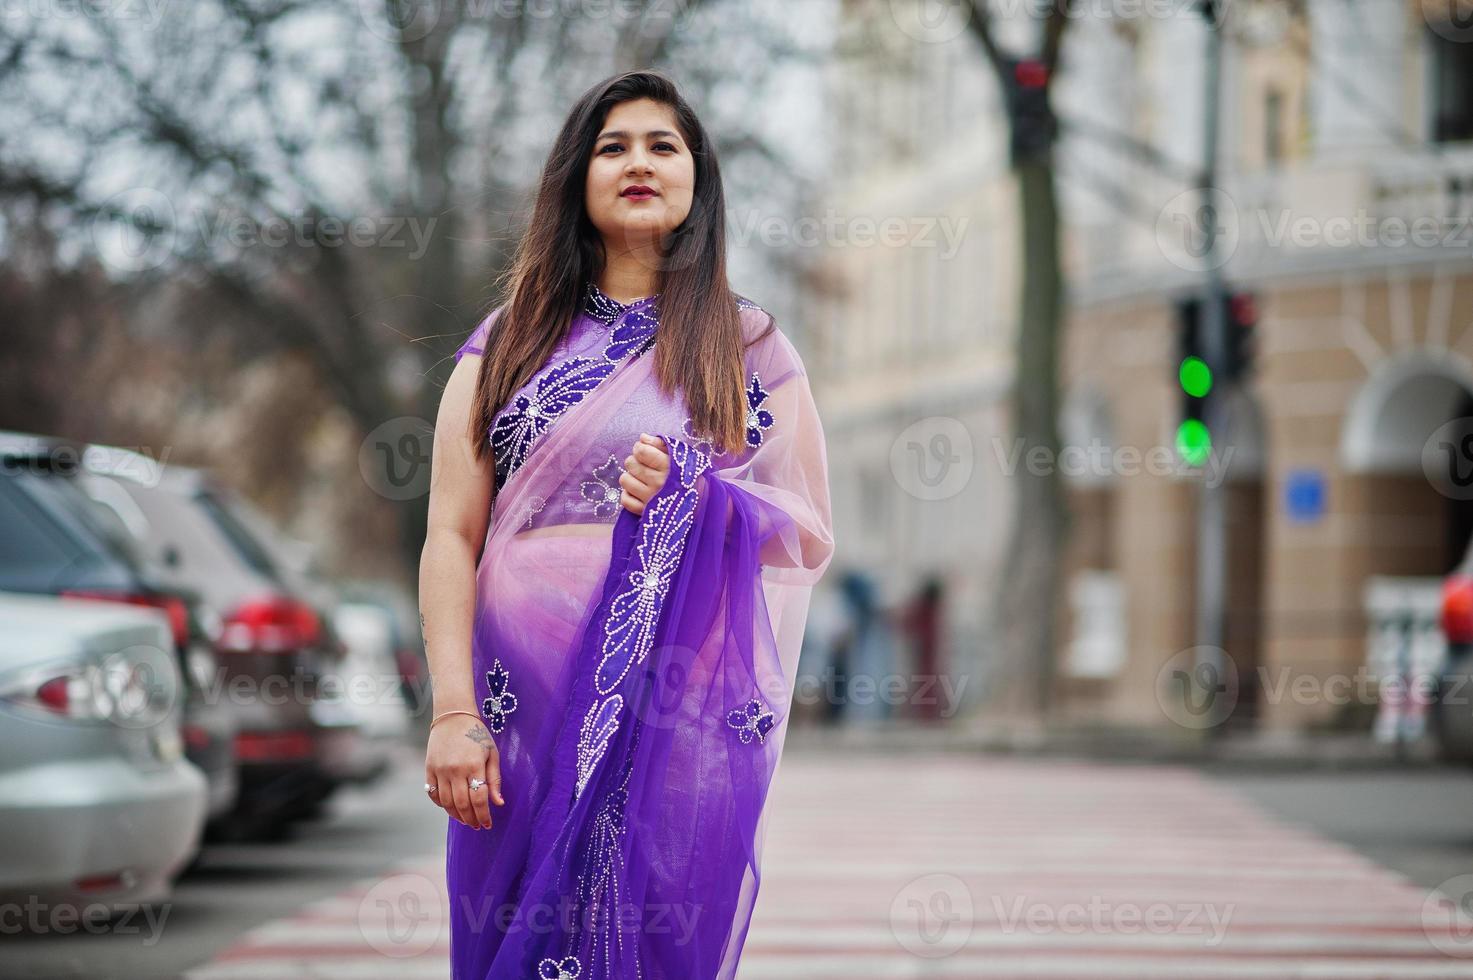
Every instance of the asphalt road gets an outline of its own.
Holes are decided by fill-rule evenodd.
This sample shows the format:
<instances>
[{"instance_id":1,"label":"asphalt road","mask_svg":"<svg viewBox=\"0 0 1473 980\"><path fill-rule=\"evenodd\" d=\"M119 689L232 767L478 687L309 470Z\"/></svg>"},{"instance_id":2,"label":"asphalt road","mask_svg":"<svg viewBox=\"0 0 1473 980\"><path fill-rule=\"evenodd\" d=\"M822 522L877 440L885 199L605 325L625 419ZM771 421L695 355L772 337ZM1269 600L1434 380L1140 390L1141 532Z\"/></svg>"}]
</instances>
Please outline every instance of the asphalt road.
<instances>
[{"instance_id":1,"label":"asphalt road","mask_svg":"<svg viewBox=\"0 0 1473 980\"><path fill-rule=\"evenodd\" d=\"M1447 767L1401 771L1245 773L1213 773L1210 777L1281 819L1306 827L1351 847L1363 855L1431 889L1454 876L1473 873L1473 769Z\"/></svg>"}]
</instances>

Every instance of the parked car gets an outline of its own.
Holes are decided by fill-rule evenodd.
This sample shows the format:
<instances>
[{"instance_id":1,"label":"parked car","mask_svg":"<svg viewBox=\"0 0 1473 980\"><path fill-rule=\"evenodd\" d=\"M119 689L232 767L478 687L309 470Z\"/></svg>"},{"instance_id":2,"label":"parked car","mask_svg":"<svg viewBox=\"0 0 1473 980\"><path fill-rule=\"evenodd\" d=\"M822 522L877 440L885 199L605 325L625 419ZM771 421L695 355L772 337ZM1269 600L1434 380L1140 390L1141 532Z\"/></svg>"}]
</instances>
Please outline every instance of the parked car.
<instances>
[{"instance_id":1,"label":"parked car","mask_svg":"<svg viewBox=\"0 0 1473 980\"><path fill-rule=\"evenodd\" d=\"M166 610L129 607L115 602L0 593L0 827L0 893L31 901L73 906L161 901L170 893L172 880L197 851L209 800L209 785L203 773L183 756L180 692L183 681L174 653L173 626ZM0 533L0 565L8 567L27 540Z\"/></svg>"},{"instance_id":2,"label":"parked car","mask_svg":"<svg viewBox=\"0 0 1473 980\"><path fill-rule=\"evenodd\" d=\"M1447 761L1473 763L1473 549L1460 565L1444 579L1441 596L1439 623L1446 645L1446 653L1440 674L1438 695L1433 706L1433 732L1439 743L1440 754Z\"/></svg>"},{"instance_id":3,"label":"parked car","mask_svg":"<svg viewBox=\"0 0 1473 980\"><path fill-rule=\"evenodd\" d=\"M387 616L391 627L394 658L399 674L399 689L407 710L413 719L420 719L429 706L427 701L429 676L417 606L414 600L398 587L387 583L360 581L344 586L345 601L374 606Z\"/></svg>"},{"instance_id":4,"label":"parked car","mask_svg":"<svg viewBox=\"0 0 1473 980\"><path fill-rule=\"evenodd\" d=\"M340 700L355 719L363 735L360 754L351 762L356 780L368 782L388 771L398 748L408 745L409 713L402 693L399 666L396 660L395 624L391 615L383 608L369 603L343 603L334 612L334 620L347 650L338 685Z\"/></svg>"},{"instance_id":5,"label":"parked car","mask_svg":"<svg viewBox=\"0 0 1473 980\"><path fill-rule=\"evenodd\" d=\"M100 600L159 609L170 622L175 655L182 679L182 732L186 756L204 772L209 782L208 816L215 819L232 809L238 794L238 775L234 752L235 718L227 707L208 698L206 686L215 672L215 652L210 639L210 613L197 592L180 583L171 584L137 550L129 533L109 510L100 507L79 489L78 474L83 447L64 439L0 431L0 549L0 590Z\"/></svg>"},{"instance_id":6,"label":"parked car","mask_svg":"<svg viewBox=\"0 0 1473 980\"><path fill-rule=\"evenodd\" d=\"M197 588L218 617L221 666L218 683L238 716L235 752L240 765L242 789L237 809L214 829L230 837L278 831L285 821L315 812L336 788L356 775L353 766L362 736L353 720L320 702L315 679L325 669L335 669L344 652L332 629L329 612L281 567L252 525L240 516L245 504L203 470L166 465L110 447L91 447L85 459L84 487L92 497L115 508L143 545L159 558L173 580Z\"/></svg>"}]
</instances>

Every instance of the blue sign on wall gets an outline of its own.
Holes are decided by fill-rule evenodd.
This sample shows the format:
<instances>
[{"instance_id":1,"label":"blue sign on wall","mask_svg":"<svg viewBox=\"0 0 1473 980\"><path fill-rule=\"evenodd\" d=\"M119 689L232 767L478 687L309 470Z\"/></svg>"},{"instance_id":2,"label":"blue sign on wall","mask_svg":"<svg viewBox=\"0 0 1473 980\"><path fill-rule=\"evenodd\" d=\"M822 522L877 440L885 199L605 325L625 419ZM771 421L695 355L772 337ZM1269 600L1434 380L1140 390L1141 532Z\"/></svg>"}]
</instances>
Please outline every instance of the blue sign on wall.
<instances>
[{"instance_id":1,"label":"blue sign on wall","mask_svg":"<svg viewBox=\"0 0 1473 980\"><path fill-rule=\"evenodd\" d=\"M1324 471L1313 469L1290 470L1285 482L1284 496L1286 511L1291 520L1296 523L1312 523L1323 517L1327 507L1327 480Z\"/></svg>"}]
</instances>

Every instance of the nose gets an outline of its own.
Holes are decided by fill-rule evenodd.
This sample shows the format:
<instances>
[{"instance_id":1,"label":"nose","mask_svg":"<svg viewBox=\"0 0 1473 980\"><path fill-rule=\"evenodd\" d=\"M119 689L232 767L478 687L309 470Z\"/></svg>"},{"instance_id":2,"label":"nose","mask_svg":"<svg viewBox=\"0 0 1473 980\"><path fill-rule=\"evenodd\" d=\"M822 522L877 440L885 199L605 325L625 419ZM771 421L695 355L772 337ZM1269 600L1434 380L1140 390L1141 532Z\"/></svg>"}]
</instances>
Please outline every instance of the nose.
<instances>
[{"instance_id":1,"label":"nose","mask_svg":"<svg viewBox=\"0 0 1473 980\"><path fill-rule=\"evenodd\" d=\"M646 174L653 171L646 154L648 152L642 148L636 147L632 150L626 172L631 175L638 174Z\"/></svg>"}]
</instances>

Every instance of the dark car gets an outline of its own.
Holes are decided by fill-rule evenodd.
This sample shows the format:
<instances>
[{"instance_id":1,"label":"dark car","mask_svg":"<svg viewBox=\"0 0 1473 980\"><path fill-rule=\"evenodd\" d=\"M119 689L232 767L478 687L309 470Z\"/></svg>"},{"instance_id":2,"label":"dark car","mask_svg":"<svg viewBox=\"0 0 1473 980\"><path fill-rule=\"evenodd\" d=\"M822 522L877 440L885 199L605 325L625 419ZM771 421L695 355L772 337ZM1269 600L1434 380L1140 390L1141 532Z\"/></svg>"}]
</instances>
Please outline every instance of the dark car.
<instances>
[{"instance_id":1,"label":"dark car","mask_svg":"<svg viewBox=\"0 0 1473 980\"><path fill-rule=\"evenodd\" d=\"M169 621L183 683L181 732L186 758L204 771L208 782L207 816L217 818L231 810L237 799L239 778L234 751L235 720L230 710L210 699L205 685L215 672L215 653L210 639L209 612L197 591L170 582L135 549L126 529L82 491L78 483L83 447L60 439L0 431L0 536L6 544L0 551L0 591L107 601L159 609Z\"/></svg>"},{"instance_id":2,"label":"dark car","mask_svg":"<svg viewBox=\"0 0 1473 980\"><path fill-rule=\"evenodd\" d=\"M286 820L314 814L331 794L349 778L361 735L351 720L330 709L317 694L316 677L341 660L342 650L320 598L282 569L242 511L245 507L232 492L202 470L161 464L125 450L96 446L89 448L83 482L89 495L115 509L147 548L159 556L172 579L197 589L217 617L220 660L216 688L237 714L236 756L241 770L241 801L230 821L215 829L230 837L275 832Z\"/></svg>"}]
</instances>

